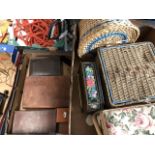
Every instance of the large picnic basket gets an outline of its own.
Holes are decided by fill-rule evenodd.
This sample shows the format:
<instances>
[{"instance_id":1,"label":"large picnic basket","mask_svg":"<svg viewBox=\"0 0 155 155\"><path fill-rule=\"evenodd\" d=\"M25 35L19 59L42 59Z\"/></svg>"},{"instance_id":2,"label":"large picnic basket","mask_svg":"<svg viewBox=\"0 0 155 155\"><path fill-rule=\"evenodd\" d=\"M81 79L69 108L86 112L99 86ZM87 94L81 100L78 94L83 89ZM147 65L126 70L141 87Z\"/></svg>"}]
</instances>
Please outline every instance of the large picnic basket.
<instances>
[{"instance_id":1,"label":"large picnic basket","mask_svg":"<svg viewBox=\"0 0 155 155\"><path fill-rule=\"evenodd\" d=\"M95 128L98 135L143 135L155 135L155 104L146 104L144 105L140 105L127 107L112 109L99 111L94 114L93 115L93 123Z\"/></svg>"},{"instance_id":2,"label":"large picnic basket","mask_svg":"<svg viewBox=\"0 0 155 155\"><path fill-rule=\"evenodd\" d=\"M128 20L114 20L92 19L84 19L86 20L81 20L79 23L79 32L80 38L78 52L79 57L81 57L85 54L98 47L110 45L115 45L125 43L132 43L136 41L139 36L140 33L139 28L134 25Z\"/></svg>"},{"instance_id":3,"label":"large picnic basket","mask_svg":"<svg viewBox=\"0 0 155 155\"><path fill-rule=\"evenodd\" d=\"M150 42L141 42L139 43L125 44L117 46L110 47L104 48L99 48L97 52L97 58L100 59L96 62L98 62L102 78L102 82L104 86L106 94L106 101L107 105L113 108L115 107L124 106L141 103L146 101L155 102L155 50L154 45Z\"/></svg>"}]
</instances>

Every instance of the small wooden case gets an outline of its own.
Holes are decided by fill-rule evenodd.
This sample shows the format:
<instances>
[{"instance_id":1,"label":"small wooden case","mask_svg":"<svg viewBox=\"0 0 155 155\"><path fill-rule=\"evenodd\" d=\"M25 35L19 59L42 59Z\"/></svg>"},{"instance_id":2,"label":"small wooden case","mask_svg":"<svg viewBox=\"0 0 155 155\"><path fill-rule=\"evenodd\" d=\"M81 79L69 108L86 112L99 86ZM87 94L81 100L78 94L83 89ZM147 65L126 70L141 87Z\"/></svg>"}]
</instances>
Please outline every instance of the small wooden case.
<instances>
[{"instance_id":1,"label":"small wooden case","mask_svg":"<svg viewBox=\"0 0 155 155\"><path fill-rule=\"evenodd\" d=\"M22 99L22 107L26 109L31 109L52 108L68 107L69 103L69 96L70 82L70 78L67 76L29 76L31 77L27 77L25 81Z\"/></svg>"},{"instance_id":2,"label":"small wooden case","mask_svg":"<svg viewBox=\"0 0 155 155\"><path fill-rule=\"evenodd\" d=\"M57 76L62 75L62 64L60 60L60 57L56 56L50 56L46 57L36 57L34 60L34 58L30 60L30 68L29 72L31 73L28 73L32 76Z\"/></svg>"},{"instance_id":3,"label":"small wooden case","mask_svg":"<svg viewBox=\"0 0 155 155\"><path fill-rule=\"evenodd\" d=\"M55 134L56 130L56 110L54 109L50 110L39 110L21 111L15 111L14 116L13 124L12 129L12 134Z\"/></svg>"}]
</instances>

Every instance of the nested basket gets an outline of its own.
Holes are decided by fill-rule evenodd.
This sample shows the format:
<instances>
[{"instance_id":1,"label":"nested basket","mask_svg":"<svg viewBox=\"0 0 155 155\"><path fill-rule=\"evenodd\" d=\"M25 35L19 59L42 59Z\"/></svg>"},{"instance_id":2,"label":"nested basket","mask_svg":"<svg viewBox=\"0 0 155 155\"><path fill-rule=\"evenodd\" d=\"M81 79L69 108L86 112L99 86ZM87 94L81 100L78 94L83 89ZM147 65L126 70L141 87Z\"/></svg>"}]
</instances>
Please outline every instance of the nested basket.
<instances>
[{"instance_id":1,"label":"nested basket","mask_svg":"<svg viewBox=\"0 0 155 155\"><path fill-rule=\"evenodd\" d=\"M81 20L79 24L79 28L80 38L78 52L79 57L81 57L85 54L98 47L110 45L114 45L124 43L131 43L135 42L138 38L140 34L139 28L134 25L128 20L112 20L94 19L88 19L84 20Z\"/></svg>"},{"instance_id":2,"label":"nested basket","mask_svg":"<svg viewBox=\"0 0 155 155\"><path fill-rule=\"evenodd\" d=\"M133 104L137 104L141 102L149 101L151 102L155 102L155 50L154 45L150 42L142 42L140 43L136 43L120 45L111 47L103 48L99 48L97 52L97 53L99 60L99 64L101 69L102 75L103 80L105 85L107 96L107 103L109 103L110 107L116 107L129 105Z\"/></svg>"}]
</instances>

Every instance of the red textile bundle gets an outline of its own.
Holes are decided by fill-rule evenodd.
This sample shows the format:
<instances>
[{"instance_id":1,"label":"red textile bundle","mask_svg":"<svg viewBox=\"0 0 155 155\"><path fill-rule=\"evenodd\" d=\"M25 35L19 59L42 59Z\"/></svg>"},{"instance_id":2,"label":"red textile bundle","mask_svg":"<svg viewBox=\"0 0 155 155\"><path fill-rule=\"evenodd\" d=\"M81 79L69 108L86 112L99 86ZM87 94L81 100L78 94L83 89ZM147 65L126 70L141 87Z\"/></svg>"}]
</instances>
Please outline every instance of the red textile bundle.
<instances>
[{"instance_id":1,"label":"red textile bundle","mask_svg":"<svg viewBox=\"0 0 155 155\"><path fill-rule=\"evenodd\" d=\"M37 44L43 47L48 47L53 45L54 43L55 42L51 39L48 39L49 28L50 24L55 20L49 19L40 19L30 20L24 19L22 20L18 19L20 20L16 20L16 23L14 27L14 35L17 39L21 39L27 46L32 46L33 44Z\"/></svg>"}]
</instances>

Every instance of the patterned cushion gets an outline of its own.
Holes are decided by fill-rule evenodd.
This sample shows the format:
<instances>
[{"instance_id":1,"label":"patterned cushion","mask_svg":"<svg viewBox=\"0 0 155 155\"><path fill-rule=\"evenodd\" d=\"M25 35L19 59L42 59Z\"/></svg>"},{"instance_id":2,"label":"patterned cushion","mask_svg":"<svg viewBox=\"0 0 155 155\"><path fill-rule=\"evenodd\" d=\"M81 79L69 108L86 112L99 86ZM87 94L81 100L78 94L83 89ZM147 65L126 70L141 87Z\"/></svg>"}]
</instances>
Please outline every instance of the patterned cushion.
<instances>
[{"instance_id":1,"label":"patterned cushion","mask_svg":"<svg viewBox=\"0 0 155 155\"><path fill-rule=\"evenodd\" d=\"M101 124L104 134L115 135L136 135L141 134L154 135L155 133L155 105L153 104L148 104L146 105L136 106L121 108L117 109L105 110L100 113Z\"/></svg>"}]
</instances>

